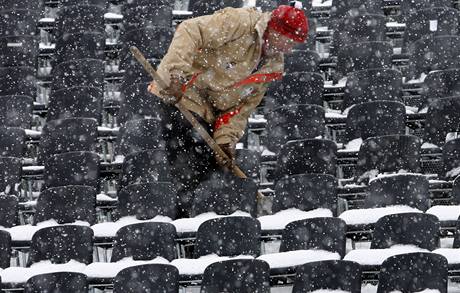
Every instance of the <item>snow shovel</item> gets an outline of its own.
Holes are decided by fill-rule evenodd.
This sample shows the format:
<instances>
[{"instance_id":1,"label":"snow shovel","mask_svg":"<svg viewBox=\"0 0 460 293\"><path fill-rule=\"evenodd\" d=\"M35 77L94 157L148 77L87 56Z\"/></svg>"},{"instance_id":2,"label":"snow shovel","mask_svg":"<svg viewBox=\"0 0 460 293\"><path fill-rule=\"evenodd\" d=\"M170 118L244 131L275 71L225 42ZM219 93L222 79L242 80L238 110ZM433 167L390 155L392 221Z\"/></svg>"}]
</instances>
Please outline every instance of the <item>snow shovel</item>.
<instances>
[{"instance_id":1,"label":"snow shovel","mask_svg":"<svg viewBox=\"0 0 460 293\"><path fill-rule=\"evenodd\" d=\"M205 128L200 124L189 110L182 105L180 101L174 105L192 125L193 127L206 142L210 147L222 160L220 163L224 163L229 161L230 159L224 151L220 147L216 142L209 134ZM135 46L131 46L130 49L131 52L136 59L144 68L159 85L163 88L167 87L165 83L139 49ZM238 177L243 179L247 178L246 174L235 164L233 164L232 172ZM265 196L258 191L257 194L257 199L260 200Z\"/></svg>"}]
</instances>

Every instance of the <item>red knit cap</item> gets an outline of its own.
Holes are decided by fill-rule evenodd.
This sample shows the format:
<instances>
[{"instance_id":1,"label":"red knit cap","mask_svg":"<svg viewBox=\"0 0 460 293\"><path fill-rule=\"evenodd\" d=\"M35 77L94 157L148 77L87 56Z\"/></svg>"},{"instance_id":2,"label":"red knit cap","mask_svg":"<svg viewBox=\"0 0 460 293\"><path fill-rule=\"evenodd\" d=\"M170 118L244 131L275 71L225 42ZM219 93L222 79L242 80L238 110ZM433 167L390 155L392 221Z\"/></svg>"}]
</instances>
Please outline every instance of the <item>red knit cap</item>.
<instances>
[{"instance_id":1,"label":"red knit cap","mask_svg":"<svg viewBox=\"0 0 460 293\"><path fill-rule=\"evenodd\" d=\"M303 43L306 39L308 34L308 22L303 10L298 8L285 5L281 5L274 10L271 15L271 19L267 26L275 30L281 34L287 36L295 41Z\"/></svg>"}]
</instances>

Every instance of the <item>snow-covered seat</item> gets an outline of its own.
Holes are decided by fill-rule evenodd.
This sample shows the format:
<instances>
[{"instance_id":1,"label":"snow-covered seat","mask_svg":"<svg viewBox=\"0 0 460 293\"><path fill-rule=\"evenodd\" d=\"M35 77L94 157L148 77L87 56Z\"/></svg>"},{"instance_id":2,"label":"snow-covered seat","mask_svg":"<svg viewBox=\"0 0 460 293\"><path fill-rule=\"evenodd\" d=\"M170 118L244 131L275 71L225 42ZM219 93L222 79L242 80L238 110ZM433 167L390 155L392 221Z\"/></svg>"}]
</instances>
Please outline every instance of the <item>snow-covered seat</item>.
<instances>
[{"instance_id":1,"label":"snow-covered seat","mask_svg":"<svg viewBox=\"0 0 460 293\"><path fill-rule=\"evenodd\" d=\"M460 216L460 177L458 177L453 181L452 192L452 199L451 201L453 205L437 205L433 206L426 211L426 213L435 215L440 221L442 227L446 227L451 228L456 227L458 220Z\"/></svg>"},{"instance_id":2,"label":"snow-covered seat","mask_svg":"<svg viewBox=\"0 0 460 293\"><path fill-rule=\"evenodd\" d=\"M425 176L421 174L407 174L399 174L379 175L377 178L370 180L367 190L363 208L345 211L339 217L347 223L348 229L347 233L363 233L367 231L371 231L373 226L378 220L384 216L393 214L413 212L418 213L422 213L428 208L430 196L429 191L429 182Z\"/></svg>"},{"instance_id":3,"label":"snow-covered seat","mask_svg":"<svg viewBox=\"0 0 460 293\"><path fill-rule=\"evenodd\" d=\"M83 273L77 272L65 272L55 272L35 275L27 280L25 287L27 292L85 292L89 290L89 286L87 278Z\"/></svg>"}]
</instances>

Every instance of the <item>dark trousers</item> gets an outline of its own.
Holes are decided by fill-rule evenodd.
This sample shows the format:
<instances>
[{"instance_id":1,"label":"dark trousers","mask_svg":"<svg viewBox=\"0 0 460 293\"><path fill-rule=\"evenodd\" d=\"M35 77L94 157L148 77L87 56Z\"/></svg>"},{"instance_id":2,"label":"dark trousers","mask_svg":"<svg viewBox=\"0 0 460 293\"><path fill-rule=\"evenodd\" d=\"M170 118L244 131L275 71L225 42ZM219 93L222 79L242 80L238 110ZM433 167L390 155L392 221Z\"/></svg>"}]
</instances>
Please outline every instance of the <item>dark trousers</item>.
<instances>
[{"instance_id":1,"label":"dark trousers","mask_svg":"<svg viewBox=\"0 0 460 293\"><path fill-rule=\"evenodd\" d=\"M210 148L193 127L183 116L176 107L168 105L163 105L163 109L164 113L163 117L163 133L166 143L166 150L171 169L172 180L177 184L178 190L179 216L188 216L193 202L193 192L201 182L207 180L218 167ZM195 114L197 119L208 131L212 136L212 126L207 123Z\"/></svg>"}]
</instances>

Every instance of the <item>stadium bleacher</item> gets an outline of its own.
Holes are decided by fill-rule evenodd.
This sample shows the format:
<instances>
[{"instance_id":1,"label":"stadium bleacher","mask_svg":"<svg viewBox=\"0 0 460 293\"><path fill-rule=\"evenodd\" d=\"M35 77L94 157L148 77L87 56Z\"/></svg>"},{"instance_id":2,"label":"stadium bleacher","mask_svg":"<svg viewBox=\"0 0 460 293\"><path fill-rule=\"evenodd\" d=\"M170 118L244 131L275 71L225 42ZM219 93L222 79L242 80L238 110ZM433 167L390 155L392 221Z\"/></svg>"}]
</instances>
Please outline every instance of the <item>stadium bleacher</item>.
<instances>
[{"instance_id":1,"label":"stadium bleacher","mask_svg":"<svg viewBox=\"0 0 460 293\"><path fill-rule=\"evenodd\" d=\"M155 67L166 52L177 24L191 17L208 14L225 7L257 6L265 12L290 0L152 0L38 0L20 1L0 0L0 291L5 292L117 292L293 292L325 292L378 293L403 292L460 293L460 45L458 0L302 0L310 28L308 41L286 58L284 79L271 85L261 105L249 120L248 129L237 150L237 162L249 176L246 180L218 171L187 195L191 218L179 218L181 203L170 175L181 167L169 165L165 150L164 115L159 99L146 91L151 78L130 54L129 46L137 46Z\"/></svg>"}]
</instances>

